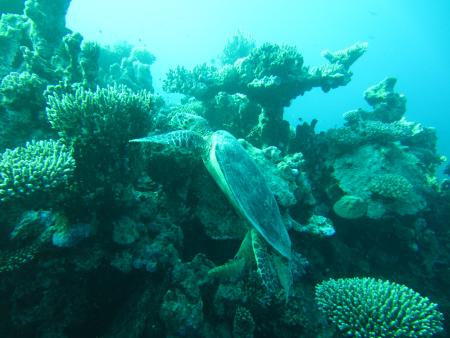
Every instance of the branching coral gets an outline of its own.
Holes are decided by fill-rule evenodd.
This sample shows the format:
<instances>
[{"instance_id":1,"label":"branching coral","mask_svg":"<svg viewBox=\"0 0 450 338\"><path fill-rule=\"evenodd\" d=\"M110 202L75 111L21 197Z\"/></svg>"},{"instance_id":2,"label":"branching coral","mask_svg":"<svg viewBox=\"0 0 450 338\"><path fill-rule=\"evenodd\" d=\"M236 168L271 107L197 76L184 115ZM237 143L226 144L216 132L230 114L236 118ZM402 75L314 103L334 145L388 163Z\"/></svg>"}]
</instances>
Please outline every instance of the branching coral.
<instances>
[{"instance_id":1,"label":"branching coral","mask_svg":"<svg viewBox=\"0 0 450 338\"><path fill-rule=\"evenodd\" d=\"M331 279L316 286L316 300L320 310L336 325L344 335L354 337L371 337L375 338L392 337L429 337L443 330L443 314L437 310L437 305L433 303L427 298L421 296L416 292L403 285L371 278L344 278L335 280Z\"/></svg>"},{"instance_id":2,"label":"branching coral","mask_svg":"<svg viewBox=\"0 0 450 338\"><path fill-rule=\"evenodd\" d=\"M406 199L411 192L413 188L412 184L403 176L399 174L385 174L381 175L377 175L370 180L368 188L372 194L380 196L380 197L393 200L398 199Z\"/></svg>"},{"instance_id":3,"label":"branching coral","mask_svg":"<svg viewBox=\"0 0 450 338\"><path fill-rule=\"evenodd\" d=\"M81 87L74 87L73 92L60 94L56 91L50 93L47 98L47 113L50 123L67 144L73 144L75 149L74 156L77 162L77 178L92 189L102 185L112 188L116 184L127 181L132 173L138 166L128 166L129 156L127 152L128 140L134 138L142 136L152 127L153 115L158 106L158 99L145 90L135 92L124 86L111 86L104 88L98 88L94 91L86 90Z\"/></svg>"},{"instance_id":4,"label":"branching coral","mask_svg":"<svg viewBox=\"0 0 450 338\"><path fill-rule=\"evenodd\" d=\"M4 202L9 200L26 197L37 192L49 192L59 186L67 183L75 168L75 162L72 156L72 150L68 147L59 141L49 140L44 141L34 141L27 143L25 147L19 147L12 150L6 150L0 157L0 201Z\"/></svg>"},{"instance_id":5,"label":"branching coral","mask_svg":"<svg viewBox=\"0 0 450 338\"><path fill-rule=\"evenodd\" d=\"M65 94L51 93L47 99L47 115L52 127L57 130L62 138L69 142L75 140L76 143L86 145L97 145L103 142L112 147L119 144L126 144L130 138L140 136L150 128L152 121L150 115L154 104L154 100L151 94L145 91L134 92L124 86L112 86L105 88L98 88L94 91L85 90L81 87L76 88L73 94Z\"/></svg>"}]
</instances>

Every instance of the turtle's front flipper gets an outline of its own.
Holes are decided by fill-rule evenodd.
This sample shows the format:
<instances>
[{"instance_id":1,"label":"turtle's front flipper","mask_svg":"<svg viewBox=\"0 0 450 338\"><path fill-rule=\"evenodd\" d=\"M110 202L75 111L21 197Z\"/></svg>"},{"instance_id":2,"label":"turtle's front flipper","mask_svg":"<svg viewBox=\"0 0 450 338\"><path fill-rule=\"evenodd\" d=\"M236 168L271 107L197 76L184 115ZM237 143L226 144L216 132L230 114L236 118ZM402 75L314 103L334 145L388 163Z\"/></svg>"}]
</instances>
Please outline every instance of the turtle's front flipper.
<instances>
[{"instance_id":1,"label":"turtle's front flipper","mask_svg":"<svg viewBox=\"0 0 450 338\"><path fill-rule=\"evenodd\" d=\"M201 134L193 131L187 130L178 130L163 134L153 135L142 138L129 140L129 142L150 143L162 144L177 147L191 151L196 152L203 153L207 145Z\"/></svg>"}]
</instances>

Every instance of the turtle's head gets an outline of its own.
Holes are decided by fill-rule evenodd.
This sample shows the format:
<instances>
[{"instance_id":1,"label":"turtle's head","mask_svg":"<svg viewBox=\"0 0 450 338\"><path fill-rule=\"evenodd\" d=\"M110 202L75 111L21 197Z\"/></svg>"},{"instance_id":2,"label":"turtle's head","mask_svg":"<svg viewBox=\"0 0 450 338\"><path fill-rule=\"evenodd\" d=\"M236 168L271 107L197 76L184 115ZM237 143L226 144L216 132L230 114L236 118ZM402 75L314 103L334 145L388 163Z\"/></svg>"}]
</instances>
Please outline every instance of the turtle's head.
<instances>
[{"instance_id":1,"label":"turtle's head","mask_svg":"<svg viewBox=\"0 0 450 338\"><path fill-rule=\"evenodd\" d=\"M186 112L177 111L169 115L168 120L168 124L171 129L178 130L190 130L198 133L204 136L211 133L211 130L207 120L200 116L192 113Z\"/></svg>"}]
</instances>

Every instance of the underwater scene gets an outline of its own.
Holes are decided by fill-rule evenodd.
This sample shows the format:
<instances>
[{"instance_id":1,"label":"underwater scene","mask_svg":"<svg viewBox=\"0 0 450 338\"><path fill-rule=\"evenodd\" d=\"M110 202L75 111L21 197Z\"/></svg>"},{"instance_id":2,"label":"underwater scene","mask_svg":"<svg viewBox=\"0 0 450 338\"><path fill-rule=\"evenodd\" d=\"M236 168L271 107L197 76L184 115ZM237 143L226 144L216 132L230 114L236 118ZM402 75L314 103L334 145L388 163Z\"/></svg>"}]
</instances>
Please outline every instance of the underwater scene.
<instances>
[{"instance_id":1,"label":"underwater scene","mask_svg":"<svg viewBox=\"0 0 450 338\"><path fill-rule=\"evenodd\" d=\"M0 338L95 338L200 337L208 338L335 337L450 337L450 167L446 157L450 152L448 41L450 26L439 26L450 12L450 6L443 1L430 2L429 12L412 3L406 10L390 1L301 1L255 2L177 1L153 2L91 0L3 0L0 9ZM394 26L369 33L363 27L390 21ZM407 16L413 12L426 22ZM399 32L411 34L398 40Z\"/></svg>"}]
</instances>

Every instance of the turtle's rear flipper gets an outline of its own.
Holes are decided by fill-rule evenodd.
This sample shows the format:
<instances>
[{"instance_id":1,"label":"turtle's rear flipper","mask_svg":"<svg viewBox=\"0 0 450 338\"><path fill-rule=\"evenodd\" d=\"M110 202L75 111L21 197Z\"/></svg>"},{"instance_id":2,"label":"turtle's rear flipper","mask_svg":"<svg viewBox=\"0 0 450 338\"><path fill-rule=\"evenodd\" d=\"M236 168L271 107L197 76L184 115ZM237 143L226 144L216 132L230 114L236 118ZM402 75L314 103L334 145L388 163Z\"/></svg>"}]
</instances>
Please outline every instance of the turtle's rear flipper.
<instances>
[{"instance_id":1,"label":"turtle's rear flipper","mask_svg":"<svg viewBox=\"0 0 450 338\"><path fill-rule=\"evenodd\" d=\"M162 144L177 147L194 152L203 153L206 147L206 143L201 134L193 131L187 130L176 130L168 133L148 136L143 138L129 140L129 142L136 143L151 143Z\"/></svg>"}]
</instances>

